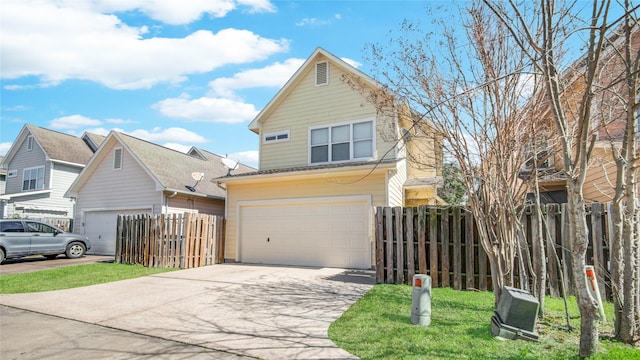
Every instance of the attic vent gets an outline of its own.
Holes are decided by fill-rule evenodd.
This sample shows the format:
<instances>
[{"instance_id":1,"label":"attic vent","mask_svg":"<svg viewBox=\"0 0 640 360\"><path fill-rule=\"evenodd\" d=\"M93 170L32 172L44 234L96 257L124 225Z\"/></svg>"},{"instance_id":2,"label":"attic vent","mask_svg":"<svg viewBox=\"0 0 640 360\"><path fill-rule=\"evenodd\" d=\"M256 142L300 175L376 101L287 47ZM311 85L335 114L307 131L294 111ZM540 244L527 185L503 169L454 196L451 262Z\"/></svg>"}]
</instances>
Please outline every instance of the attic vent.
<instances>
[{"instance_id":1,"label":"attic vent","mask_svg":"<svg viewBox=\"0 0 640 360\"><path fill-rule=\"evenodd\" d=\"M29 135L27 138L27 150L30 151L33 149L33 145L34 139L32 135Z\"/></svg>"},{"instance_id":2,"label":"attic vent","mask_svg":"<svg viewBox=\"0 0 640 360\"><path fill-rule=\"evenodd\" d=\"M114 170L118 170L122 168L122 148L116 148L114 151L114 159L113 168Z\"/></svg>"},{"instance_id":3,"label":"attic vent","mask_svg":"<svg viewBox=\"0 0 640 360\"><path fill-rule=\"evenodd\" d=\"M328 84L328 75L329 70L328 66L328 62L324 61L326 62L320 62L316 64L316 86L324 85Z\"/></svg>"}]
</instances>

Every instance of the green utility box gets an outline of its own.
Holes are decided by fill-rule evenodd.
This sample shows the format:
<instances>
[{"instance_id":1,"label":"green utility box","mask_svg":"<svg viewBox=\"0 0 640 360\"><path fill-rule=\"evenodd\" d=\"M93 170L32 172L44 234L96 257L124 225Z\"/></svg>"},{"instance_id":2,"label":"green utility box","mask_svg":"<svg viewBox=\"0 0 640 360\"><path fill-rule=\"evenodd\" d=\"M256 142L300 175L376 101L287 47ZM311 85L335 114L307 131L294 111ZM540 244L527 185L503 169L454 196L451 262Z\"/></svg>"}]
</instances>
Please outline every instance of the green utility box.
<instances>
[{"instance_id":1,"label":"green utility box","mask_svg":"<svg viewBox=\"0 0 640 360\"><path fill-rule=\"evenodd\" d=\"M504 287L499 301L498 306L491 319L491 331L493 336L502 339L521 339L533 341L538 341L539 337L535 330L536 323L539 309L539 301L528 292L523 290L510 287Z\"/></svg>"}]
</instances>

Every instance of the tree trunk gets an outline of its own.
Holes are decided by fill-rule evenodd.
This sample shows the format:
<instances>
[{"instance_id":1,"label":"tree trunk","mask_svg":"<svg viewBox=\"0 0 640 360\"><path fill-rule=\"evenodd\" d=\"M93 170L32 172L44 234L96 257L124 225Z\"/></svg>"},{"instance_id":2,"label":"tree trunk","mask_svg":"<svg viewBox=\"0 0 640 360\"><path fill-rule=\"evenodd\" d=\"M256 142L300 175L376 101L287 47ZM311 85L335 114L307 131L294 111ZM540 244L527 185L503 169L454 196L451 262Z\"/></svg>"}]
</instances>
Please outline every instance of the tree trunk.
<instances>
[{"instance_id":1,"label":"tree trunk","mask_svg":"<svg viewBox=\"0 0 640 360\"><path fill-rule=\"evenodd\" d=\"M573 271L575 286L576 296L581 317L581 331L579 351L579 357L589 357L596 353L599 344L598 317L597 313L598 306L595 300L591 295L588 289L588 285L585 278L586 254L588 243L588 229L586 219L586 211L582 202L582 191L581 187L575 183L575 179L569 179L568 184L569 197L568 195L569 228L572 239L572 251Z\"/></svg>"}]
</instances>

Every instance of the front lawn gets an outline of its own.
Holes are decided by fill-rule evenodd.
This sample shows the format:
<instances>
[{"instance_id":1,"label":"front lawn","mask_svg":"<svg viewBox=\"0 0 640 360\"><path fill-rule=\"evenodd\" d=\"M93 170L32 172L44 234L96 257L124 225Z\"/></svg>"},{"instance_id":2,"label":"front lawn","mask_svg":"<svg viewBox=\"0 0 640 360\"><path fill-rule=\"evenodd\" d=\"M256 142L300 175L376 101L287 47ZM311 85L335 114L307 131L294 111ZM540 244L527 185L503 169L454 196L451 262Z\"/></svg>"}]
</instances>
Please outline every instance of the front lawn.
<instances>
[{"instance_id":1,"label":"front lawn","mask_svg":"<svg viewBox=\"0 0 640 360\"><path fill-rule=\"evenodd\" d=\"M579 321L577 306L574 298L568 300L571 325L575 328L570 332L566 332L563 303L561 299L546 298L547 317L542 321L538 321L537 331L540 336L540 343L519 340L501 341L493 338L490 331L490 319L493 314L493 292L479 292L456 291L449 288L437 288L432 290L432 317L430 327L424 327L410 324L412 287L404 285L377 285L329 327L329 337L340 347L365 360L370 359L578 359ZM601 351L595 359L640 359L640 351L611 340L613 312L612 304L604 304L608 322L600 325L601 339Z\"/></svg>"},{"instance_id":2,"label":"front lawn","mask_svg":"<svg viewBox=\"0 0 640 360\"><path fill-rule=\"evenodd\" d=\"M97 263L93 264L88 264L71 266L20 274L11 274L0 276L0 294L24 293L48 291L72 288L134 278L170 271L180 270L173 268L148 268L141 265L130 265L114 263Z\"/></svg>"}]
</instances>

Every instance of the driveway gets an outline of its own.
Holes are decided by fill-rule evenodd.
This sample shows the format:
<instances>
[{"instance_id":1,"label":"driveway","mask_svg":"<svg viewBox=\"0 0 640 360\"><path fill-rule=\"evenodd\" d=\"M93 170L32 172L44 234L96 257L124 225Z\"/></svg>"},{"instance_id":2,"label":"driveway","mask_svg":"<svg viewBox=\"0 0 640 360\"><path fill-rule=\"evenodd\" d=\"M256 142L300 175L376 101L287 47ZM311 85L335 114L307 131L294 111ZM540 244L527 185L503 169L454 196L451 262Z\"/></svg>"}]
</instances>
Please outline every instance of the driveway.
<instances>
[{"instance_id":1,"label":"driveway","mask_svg":"<svg viewBox=\"0 0 640 360\"><path fill-rule=\"evenodd\" d=\"M354 357L328 340L327 329L348 307L369 290L374 282L374 271L365 271L324 268L303 268L230 264L217 265L80 288L40 293L0 295L0 304L12 307L84 322L229 353L268 359L346 359Z\"/></svg>"}]
</instances>

